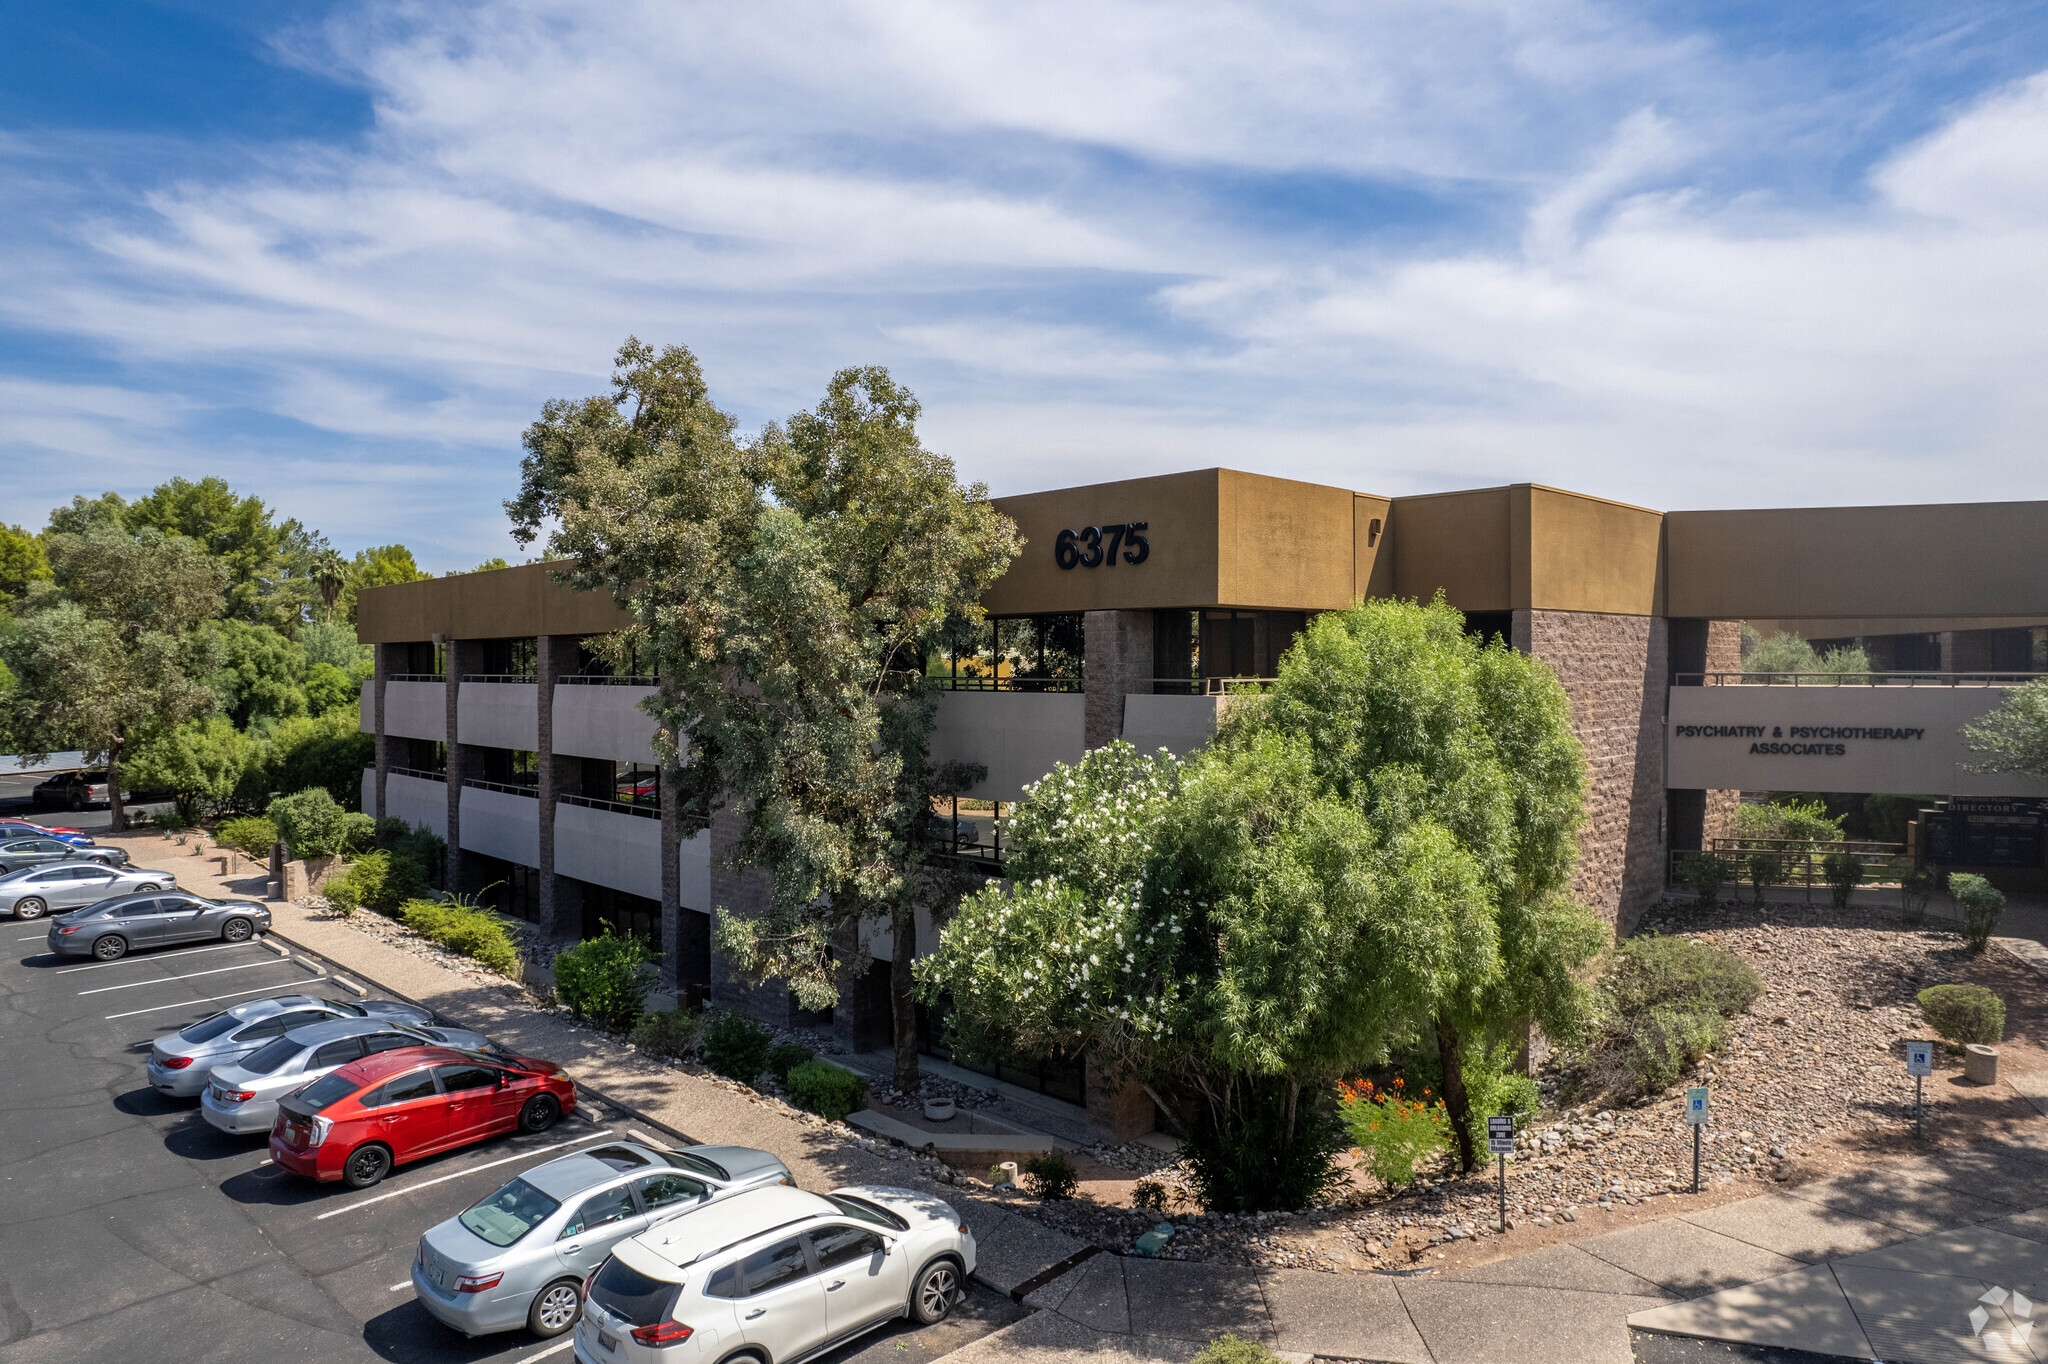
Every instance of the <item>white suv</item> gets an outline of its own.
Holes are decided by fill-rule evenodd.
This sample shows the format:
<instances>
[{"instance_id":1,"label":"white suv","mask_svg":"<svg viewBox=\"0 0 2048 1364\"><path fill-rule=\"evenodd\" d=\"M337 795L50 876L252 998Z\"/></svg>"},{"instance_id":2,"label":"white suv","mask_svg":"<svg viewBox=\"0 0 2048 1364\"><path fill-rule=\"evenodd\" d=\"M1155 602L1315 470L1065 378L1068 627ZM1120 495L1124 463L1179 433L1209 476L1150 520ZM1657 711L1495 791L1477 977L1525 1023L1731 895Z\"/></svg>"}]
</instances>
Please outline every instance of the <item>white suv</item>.
<instances>
[{"instance_id":1,"label":"white suv","mask_svg":"<svg viewBox=\"0 0 2048 1364\"><path fill-rule=\"evenodd\" d=\"M618 1244L586 1285L584 1312L573 1340L580 1364L738 1364L797 1364L900 1316L931 1325L948 1315L976 1261L973 1237L950 1204L908 1189L857 1185L822 1195L774 1185L735 1195Z\"/></svg>"}]
</instances>

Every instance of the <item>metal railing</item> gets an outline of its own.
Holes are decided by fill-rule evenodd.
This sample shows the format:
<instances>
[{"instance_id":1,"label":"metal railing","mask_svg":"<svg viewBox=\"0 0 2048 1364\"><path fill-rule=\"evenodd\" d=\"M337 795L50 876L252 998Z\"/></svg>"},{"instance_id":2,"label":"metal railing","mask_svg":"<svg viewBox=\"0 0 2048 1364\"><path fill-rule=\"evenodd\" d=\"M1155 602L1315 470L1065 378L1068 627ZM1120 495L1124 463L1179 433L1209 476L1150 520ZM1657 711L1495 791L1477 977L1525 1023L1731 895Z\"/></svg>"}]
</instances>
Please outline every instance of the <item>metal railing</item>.
<instances>
[{"instance_id":1,"label":"metal railing","mask_svg":"<svg viewBox=\"0 0 2048 1364\"><path fill-rule=\"evenodd\" d=\"M446 679L444 674L436 673L426 674L388 674L385 681L392 682L444 683Z\"/></svg>"},{"instance_id":2,"label":"metal railing","mask_svg":"<svg viewBox=\"0 0 2048 1364\"><path fill-rule=\"evenodd\" d=\"M387 769L389 775L398 775L411 777L419 779L445 783L446 779L446 771L433 771L396 767Z\"/></svg>"},{"instance_id":3,"label":"metal railing","mask_svg":"<svg viewBox=\"0 0 2048 1364\"><path fill-rule=\"evenodd\" d=\"M537 676L532 674L464 674L461 678L462 683L482 683L537 684Z\"/></svg>"},{"instance_id":4,"label":"metal railing","mask_svg":"<svg viewBox=\"0 0 2048 1364\"><path fill-rule=\"evenodd\" d=\"M1753 883L1755 870L1764 872L1764 884L1775 886L1824 887L1828 884L1823 861L1831 855L1848 854L1864 868L1864 884L1877 884L1870 874L1872 870L1889 871L1903 863L1907 852L1903 844L1856 840L1817 842L1811 840L1720 838L1707 840L1707 849L1670 850L1670 884L1680 884L1679 868L1685 859L1704 852L1719 857L1726 867L1728 884ZM1752 859L1765 859L1753 867Z\"/></svg>"},{"instance_id":5,"label":"metal railing","mask_svg":"<svg viewBox=\"0 0 2048 1364\"><path fill-rule=\"evenodd\" d=\"M477 779L464 779L461 784L465 787L470 787L537 799L539 795L538 787L494 782Z\"/></svg>"},{"instance_id":6,"label":"metal railing","mask_svg":"<svg viewBox=\"0 0 2048 1364\"><path fill-rule=\"evenodd\" d=\"M1675 673L1674 684L1681 686L1784 686L1827 687L1850 686L1906 686L1973 687L2013 686L2048 678L2048 674L2024 672L1909 672L1903 671L1852 673L1792 672L1738 672Z\"/></svg>"},{"instance_id":7,"label":"metal railing","mask_svg":"<svg viewBox=\"0 0 2048 1364\"><path fill-rule=\"evenodd\" d=\"M605 798L564 793L559 797L560 801L590 808L649 818L659 819L661 814L658 804L628 802Z\"/></svg>"},{"instance_id":8,"label":"metal railing","mask_svg":"<svg viewBox=\"0 0 2048 1364\"><path fill-rule=\"evenodd\" d=\"M965 818L934 815L934 827L941 841L942 850L936 854L937 860L946 861L994 876L1000 875L1003 861L1002 820L997 817L988 821L985 832L981 821Z\"/></svg>"},{"instance_id":9,"label":"metal railing","mask_svg":"<svg viewBox=\"0 0 2048 1364\"><path fill-rule=\"evenodd\" d=\"M659 685L658 677L651 675L611 675L589 674L568 674L557 677L558 684L571 685L627 685L653 687Z\"/></svg>"},{"instance_id":10,"label":"metal railing","mask_svg":"<svg viewBox=\"0 0 2048 1364\"><path fill-rule=\"evenodd\" d=\"M1236 677L1219 677L1198 678L1152 678L1153 694L1218 696L1241 692L1254 692L1277 683L1278 678Z\"/></svg>"},{"instance_id":11,"label":"metal railing","mask_svg":"<svg viewBox=\"0 0 2048 1364\"><path fill-rule=\"evenodd\" d=\"M1050 693L1079 693L1085 690L1081 677L1000 677L939 674L926 674L926 681L937 689L953 691L1000 691Z\"/></svg>"}]
</instances>

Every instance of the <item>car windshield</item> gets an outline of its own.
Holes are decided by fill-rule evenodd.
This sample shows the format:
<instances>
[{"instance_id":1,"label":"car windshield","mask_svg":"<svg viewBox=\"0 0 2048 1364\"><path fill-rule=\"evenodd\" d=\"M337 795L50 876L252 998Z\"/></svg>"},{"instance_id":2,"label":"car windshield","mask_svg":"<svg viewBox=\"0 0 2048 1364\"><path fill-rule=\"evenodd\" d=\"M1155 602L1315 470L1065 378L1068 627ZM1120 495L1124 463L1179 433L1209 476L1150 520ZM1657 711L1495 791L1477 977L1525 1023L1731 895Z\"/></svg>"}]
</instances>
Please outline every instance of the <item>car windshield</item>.
<instances>
[{"instance_id":1,"label":"car windshield","mask_svg":"<svg viewBox=\"0 0 2048 1364\"><path fill-rule=\"evenodd\" d=\"M631 1326L646 1326L662 1321L667 1317L680 1288L678 1283L661 1281L642 1274L614 1258L609 1258L596 1275L589 1292L590 1298L614 1315L623 1319Z\"/></svg>"},{"instance_id":2,"label":"car windshield","mask_svg":"<svg viewBox=\"0 0 2048 1364\"><path fill-rule=\"evenodd\" d=\"M369 1017L368 1011L353 1003L347 1001L327 1000L328 1006L346 1015L356 1017Z\"/></svg>"},{"instance_id":3,"label":"car windshield","mask_svg":"<svg viewBox=\"0 0 2048 1364\"><path fill-rule=\"evenodd\" d=\"M223 1012L185 1029L178 1034L183 1041L194 1043L201 1043L213 1040L228 1031L242 1021L228 1012Z\"/></svg>"},{"instance_id":4,"label":"car windshield","mask_svg":"<svg viewBox=\"0 0 2048 1364\"><path fill-rule=\"evenodd\" d=\"M317 1113L355 1092L359 1085L337 1072L323 1077L295 1092L292 1097L296 1104L311 1112Z\"/></svg>"},{"instance_id":5,"label":"car windshield","mask_svg":"<svg viewBox=\"0 0 2048 1364\"><path fill-rule=\"evenodd\" d=\"M271 1075L303 1051L302 1045L285 1037L278 1037L262 1047L239 1063L243 1069L255 1075Z\"/></svg>"},{"instance_id":6,"label":"car windshield","mask_svg":"<svg viewBox=\"0 0 2048 1364\"><path fill-rule=\"evenodd\" d=\"M827 1199L848 1215L894 1230L907 1230L909 1225L907 1221L896 1214L869 1201L845 1194L834 1193L826 1195Z\"/></svg>"},{"instance_id":7,"label":"car windshield","mask_svg":"<svg viewBox=\"0 0 2048 1364\"><path fill-rule=\"evenodd\" d=\"M460 1215L459 1220L464 1227L494 1247L507 1247L513 1245L560 1207L560 1203L522 1179L515 1179Z\"/></svg>"}]
</instances>

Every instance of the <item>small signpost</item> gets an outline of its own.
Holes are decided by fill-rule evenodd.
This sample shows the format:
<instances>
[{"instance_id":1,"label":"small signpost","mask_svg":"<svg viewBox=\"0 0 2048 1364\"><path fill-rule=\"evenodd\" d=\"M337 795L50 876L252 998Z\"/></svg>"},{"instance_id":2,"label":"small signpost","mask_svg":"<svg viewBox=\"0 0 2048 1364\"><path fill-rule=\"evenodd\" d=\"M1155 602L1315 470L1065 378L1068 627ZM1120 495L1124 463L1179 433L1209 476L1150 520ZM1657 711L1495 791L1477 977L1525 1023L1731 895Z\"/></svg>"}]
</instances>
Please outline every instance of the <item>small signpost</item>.
<instances>
[{"instance_id":1,"label":"small signpost","mask_svg":"<svg viewBox=\"0 0 2048 1364\"><path fill-rule=\"evenodd\" d=\"M1686 1122L1692 1126L1694 1133L1693 1191L1696 1195L1700 1190L1701 1150L1701 1132L1708 1119L1708 1089L1704 1086L1688 1088L1686 1092Z\"/></svg>"},{"instance_id":2,"label":"small signpost","mask_svg":"<svg viewBox=\"0 0 2048 1364\"><path fill-rule=\"evenodd\" d=\"M1512 1115L1494 1115L1487 1119L1489 1153L1499 1156L1499 1215L1500 1229L1503 1233L1507 1230L1505 1165L1507 1157L1514 1151L1514 1121Z\"/></svg>"},{"instance_id":3,"label":"small signpost","mask_svg":"<svg viewBox=\"0 0 2048 1364\"><path fill-rule=\"evenodd\" d=\"M1922 1086L1925 1077L1933 1073L1933 1041L1910 1040L1906 1043L1907 1073L1915 1079L1915 1122L1916 1140L1923 1136Z\"/></svg>"}]
</instances>

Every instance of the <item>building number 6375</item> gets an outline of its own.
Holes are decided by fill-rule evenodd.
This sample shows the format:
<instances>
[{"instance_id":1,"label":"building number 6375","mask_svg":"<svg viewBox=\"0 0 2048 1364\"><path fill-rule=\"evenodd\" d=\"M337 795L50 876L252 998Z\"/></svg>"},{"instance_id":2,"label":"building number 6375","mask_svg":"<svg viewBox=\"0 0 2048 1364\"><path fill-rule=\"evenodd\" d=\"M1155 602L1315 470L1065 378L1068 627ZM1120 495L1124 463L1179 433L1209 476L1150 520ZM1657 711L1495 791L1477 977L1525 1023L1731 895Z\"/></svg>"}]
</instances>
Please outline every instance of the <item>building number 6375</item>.
<instances>
[{"instance_id":1,"label":"building number 6375","mask_svg":"<svg viewBox=\"0 0 2048 1364\"><path fill-rule=\"evenodd\" d=\"M1123 562L1134 565L1142 563L1149 557L1149 541L1143 533L1149 525L1145 521L1128 523L1086 527L1078 533L1070 529L1061 529L1055 543L1055 557L1059 568L1065 570L1077 567L1115 566L1121 549Z\"/></svg>"}]
</instances>

